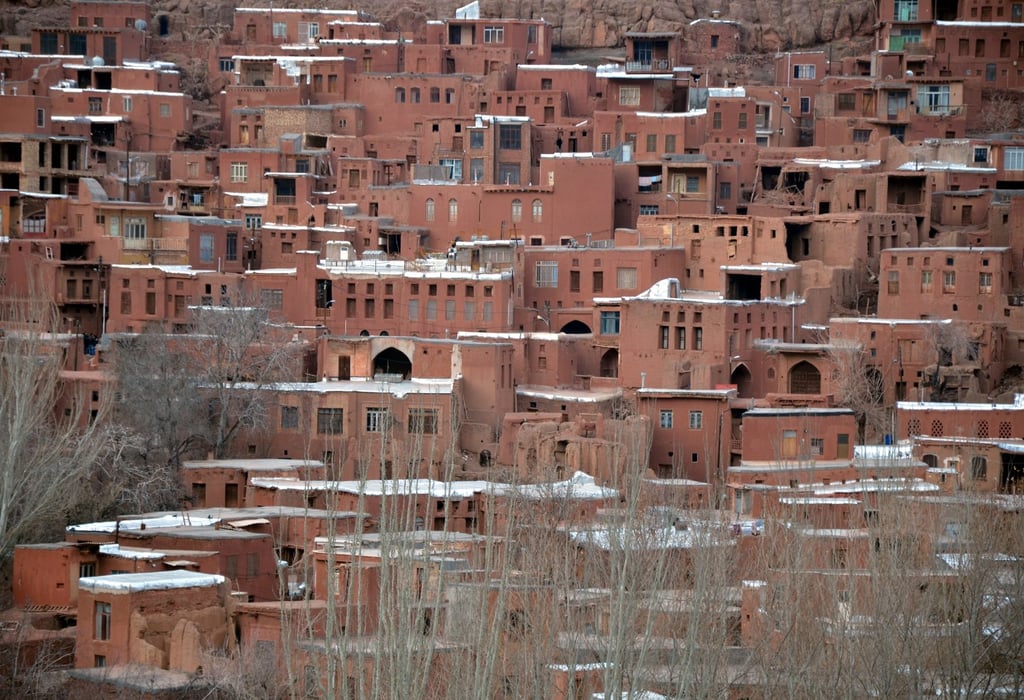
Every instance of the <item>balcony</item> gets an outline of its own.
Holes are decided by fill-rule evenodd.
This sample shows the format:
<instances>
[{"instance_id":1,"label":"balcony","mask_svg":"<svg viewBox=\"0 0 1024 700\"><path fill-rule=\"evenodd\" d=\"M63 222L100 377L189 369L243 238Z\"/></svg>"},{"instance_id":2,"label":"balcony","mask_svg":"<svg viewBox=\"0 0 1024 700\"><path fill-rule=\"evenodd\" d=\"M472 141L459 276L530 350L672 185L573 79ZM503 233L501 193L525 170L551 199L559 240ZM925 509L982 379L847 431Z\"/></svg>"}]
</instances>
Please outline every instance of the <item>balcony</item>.
<instances>
[{"instance_id":1,"label":"balcony","mask_svg":"<svg viewBox=\"0 0 1024 700\"><path fill-rule=\"evenodd\" d=\"M626 73L635 73L666 72L671 71L672 67L671 62L667 59L652 59L648 60L627 60L625 64Z\"/></svg>"},{"instance_id":2,"label":"balcony","mask_svg":"<svg viewBox=\"0 0 1024 700\"><path fill-rule=\"evenodd\" d=\"M280 205L294 205L296 202L296 195L279 195L275 194L274 199L274 203Z\"/></svg>"}]
</instances>

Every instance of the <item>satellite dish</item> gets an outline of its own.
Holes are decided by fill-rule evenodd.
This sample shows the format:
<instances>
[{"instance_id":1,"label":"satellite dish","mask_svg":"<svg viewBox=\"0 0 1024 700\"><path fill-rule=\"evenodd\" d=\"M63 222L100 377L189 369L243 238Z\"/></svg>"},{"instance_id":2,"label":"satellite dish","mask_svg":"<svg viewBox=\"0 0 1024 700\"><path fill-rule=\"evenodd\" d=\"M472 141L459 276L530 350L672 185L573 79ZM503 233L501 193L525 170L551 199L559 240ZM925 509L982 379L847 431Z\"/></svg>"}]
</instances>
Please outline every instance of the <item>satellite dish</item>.
<instances>
[{"instance_id":1,"label":"satellite dish","mask_svg":"<svg viewBox=\"0 0 1024 700\"><path fill-rule=\"evenodd\" d=\"M134 24L136 30L140 31L144 31L147 29L147 25L146 21L141 19L137 19Z\"/></svg>"},{"instance_id":2,"label":"satellite dish","mask_svg":"<svg viewBox=\"0 0 1024 700\"><path fill-rule=\"evenodd\" d=\"M90 64L94 67L101 67L105 65L105 62L102 56L95 56L90 59Z\"/></svg>"}]
</instances>

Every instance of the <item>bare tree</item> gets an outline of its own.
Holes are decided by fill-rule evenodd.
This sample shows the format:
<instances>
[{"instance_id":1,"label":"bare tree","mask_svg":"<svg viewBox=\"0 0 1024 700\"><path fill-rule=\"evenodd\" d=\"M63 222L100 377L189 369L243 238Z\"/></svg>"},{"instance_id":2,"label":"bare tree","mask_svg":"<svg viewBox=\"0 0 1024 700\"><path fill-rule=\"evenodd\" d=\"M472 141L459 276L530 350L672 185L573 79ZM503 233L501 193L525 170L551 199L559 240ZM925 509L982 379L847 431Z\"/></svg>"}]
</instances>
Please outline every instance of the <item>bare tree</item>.
<instances>
[{"instance_id":1,"label":"bare tree","mask_svg":"<svg viewBox=\"0 0 1024 700\"><path fill-rule=\"evenodd\" d=\"M193 321L186 334L146 333L120 340L115 359L124 401L119 408L119 419L141 434L150 436L154 450L168 463L176 465L190 452L205 446L218 458L229 455L233 438L244 428L259 428L265 422L267 396L276 382L296 379L301 345L292 341L291 330L272 323L265 309L241 292L234 294L229 305L192 307Z\"/></svg>"},{"instance_id":2,"label":"bare tree","mask_svg":"<svg viewBox=\"0 0 1024 700\"><path fill-rule=\"evenodd\" d=\"M18 542L43 539L63 526L71 513L98 507L109 497L111 484L118 482L116 442L105 427L106 403L93 415L87 414L85 397L62 378L63 356L70 342L70 352L77 352L73 338L57 334L58 314L48 302L26 302L7 312L0 344L0 561L6 560ZM64 413L58 413L58 404L66 405Z\"/></svg>"}]
</instances>

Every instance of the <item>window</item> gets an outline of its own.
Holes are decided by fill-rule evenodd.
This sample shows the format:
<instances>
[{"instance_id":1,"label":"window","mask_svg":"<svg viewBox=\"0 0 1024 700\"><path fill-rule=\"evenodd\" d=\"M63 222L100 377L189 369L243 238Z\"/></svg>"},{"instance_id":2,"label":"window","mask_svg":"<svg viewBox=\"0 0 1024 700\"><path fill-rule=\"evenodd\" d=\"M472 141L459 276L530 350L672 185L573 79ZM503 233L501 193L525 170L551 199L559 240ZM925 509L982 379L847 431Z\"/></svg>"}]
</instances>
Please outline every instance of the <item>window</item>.
<instances>
[{"instance_id":1,"label":"window","mask_svg":"<svg viewBox=\"0 0 1024 700\"><path fill-rule=\"evenodd\" d=\"M207 263L213 262L214 256L214 236L211 234L201 234L199 244L199 258L200 262Z\"/></svg>"},{"instance_id":2,"label":"window","mask_svg":"<svg viewBox=\"0 0 1024 700\"><path fill-rule=\"evenodd\" d=\"M111 603L96 601L94 609L95 623L94 638L98 640L109 640L111 636Z\"/></svg>"},{"instance_id":3,"label":"window","mask_svg":"<svg viewBox=\"0 0 1024 700\"><path fill-rule=\"evenodd\" d=\"M695 193L699 193L700 189L700 180L698 176L686 176L685 181L685 192L689 194Z\"/></svg>"},{"instance_id":4,"label":"window","mask_svg":"<svg viewBox=\"0 0 1024 700\"><path fill-rule=\"evenodd\" d=\"M793 66L793 78L803 80L814 80L816 77L816 66L813 64L797 64Z\"/></svg>"},{"instance_id":5,"label":"window","mask_svg":"<svg viewBox=\"0 0 1024 700\"><path fill-rule=\"evenodd\" d=\"M263 289L260 294L261 303L265 309L272 310L281 310L283 307L283 289Z\"/></svg>"},{"instance_id":6,"label":"window","mask_svg":"<svg viewBox=\"0 0 1024 700\"><path fill-rule=\"evenodd\" d=\"M89 97L88 100L88 112L91 114L101 114L103 111L102 98L96 97Z\"/></svg>"},{"instance_id":7,"label":"window","mask_svg":"<svg viewBox=\"0 0 1024 700\"><path fill-rule=\"evenodd\" d=\"M504 150L521 150L522 145L521 136L521 125L516 125L502 124L499 128L499 147Z\"/></svg>"},{"instance_id":8,"label":"window","mask_svg":"<svg viewBox=\"0 0 1024 700\"><path fill-rule=\"evenodd\" d=\"M339 408L319 408L317 412L317 433L324 434L338 435L342 434L343 420L343 409Z\"/></svg>"},{"instance_id":9,"label":"window","mask_svg":"<svg viewBox=\"0 0 1024 700\"><path fill-rule=\"evenodd\" d=\"M520 167L518 163L508 163L504 162L499 164L498 171L498 184L511 185L518 185L520 182Z\"/></svg>"},{"instance_id":10,"label":"window","mask_svg":"<svg viewBox=\"0 0 1024 700\"><path fill-rule=\"evenodd\" d=\"M693 350L703 350L703 333L702 328L698 327L693 327Z\"/></svg>"},{"instance_id":11,"label":"window","mask_svg":"<svg viewBox=\"0 0 1024 700\"><path fill-rule=\"evenodd\" d=\"M430 87L430 96L429 98L431 103L440 103L440 87Z\"/></svg>"},{"instance_id":12,"label":"window","mask_svg":"<svg viewBox=\"0 0 1024 700\"><path fill-rule=\"evenodd\" d=\"M950 108L950 85L929 85L927 86L921 86L918 90L918 103L921 111L927 114L945 114L949 112Z\"/></svg>"},{"instance_id":13,"label":"window","mask_svg":"<svg viewBox=\"0 0 1024 700\"><path fill-rule=\"evenodd\" d=\"M887 288L887 293L890 295L899 295L899 272L895 270L890 270L888 273Z\"/></svg>"},{"instance_id":14,"label":"window","mask_svg":"<svg viewBox=\"0 0 1024 700\"><path fill-rule=\"evenodd\" d=\"M432 198L428 198L425 203L425 220L428 222L433 222L435 219L435 202Z\"/></svg>"},{"instance_id":15,"label":"window","mask_svg":"<svg viewBox=\"0 0 1024 700\"><path fill-rule=\"evenodd\" d=\"M619 104L625 106L640 106L640 87L620 87L619 92Z\"/></svg>"},{"instance_id":16,"label":"window","mask_svg":"<svg viewBox=\"0 0 1024 700\"><path fill-rule=\"evenodd\" d=\"M458 203L456 199L450 199L448 203L448 217L449 223L456 223L458 220Z\"/></svg>"},{"instance_id":17,"label":"window","mask_svg":"<svg viewBox=\"0 0 1024 700\"><path fill-rule=\"evenodd\" d=\"M1024 171L1024 147L1006 147L1004 150L1004 159L1003 168L1008 171Z\"/></svg>"},{"instance_id":18,"label":"window","mask_svg":"<svg viewBox=\"0 0 1024 700\"><path fill-rule=\"evenodd\" d=\"M659 326L659 349L669 349L670 339L670 330L668 326Z\"/></svg>"},{"instance_id":19,"label":"window","mask_svg":"<svg viewBox=\"0 0 1024 700\"><path fill-rule=\"evenodd\" d=\"M810 97L800 97L800 112L803 114L808 114L810 111Z\"/></svg>"},{"instance_id":20,"label":"window","mask_svg":"<svg viewBox=\"0 0 1024 700\"><path fill-rule=\"evenodd\" d=\"M664 152L667 154L672 154L676 152L676 136L673 134L665 135L664 142Z\"/></svg>"},{"instance_id":21,"label":"window","mask_svg":"<svg viewBox=\"0 0 1024 700\"><path fill-rule=\"evenodd\" d=\"M411 434L425 434L436 435L438 432L438 409L414 408L409 410L408 419L408 432Z\"/></svg>"},{"instance_id":22,"label":"window","mask_svg":"<svg viewBox=\"0 0 1024 700\"><path fill-rule=\"evenodd\" d=\"M246 229L253 231L261 229L262 225L262 215L258 214L246 214L244 220Z\"/></svg>"},{"instance_id":23,"label":"window","mask_svg":"<svg viewBox=\"0 0 1024 700\"><path fill-rule=\"evenodd\" d=\"M657 151L657 134L647 134L646 137L646 152L652 153Z\"/></svg>"},{"instance_id":24,"label":"window","mask_svg":"<svg viewBox=\"0 0 1024 700\"><path fill-rule=\"evenodd\" d=\"M438 162L445 170L447 177L452 180L460 181L462 180L463 160L456 158L443 158Z\"/></svg>"},{"instance_id":25,"label":"window","mask_svg":"<svg viewBox=\"0 0 1024 700\"><path fill-rule=\"evenodd\" d=\"M159 116L163 118L169 118L171 115L171 107L169 103L161 103L159 106Z\"/></svg>"},{"instance_id":26,"label":"window","mask_svg":"<svg viewBox=\"0 0 1024 700\"><path fill-rule=\"evenodd\" d=\"M247 182L248 164L243 162L232 162L230 168L230 178L232 183L243 183Z\"/></svg>"},{"instance_id":27,"label":"window","mask_svg":"<svg viewBox=\"0 0 1024 700\"><path fill-rule=\"evenodd\" d=\"M971 476L973 480L987 480L987 458L980 456L973 456L971 462Z\"/></svg>"},{"instance_id":28,"label":"window","mask_svg":"<svg viewBox=\"0 0 1024 700\"><path fill-rule=\"evenodd\" d=\"M420 103L421 99L421 92L420 88L416 87L412 87L409 91L409 99L410 103Z\"/></svg>"},{"instance_id":29,"label":"window","mask_svg":"<svg viewBox=\"0 0 1024 700\"><path fill-rule=\"evenodd\" d=\"M396 87L394 93L394 99L396 103L405 103L406 99L406 92L404 87Z\"/></svg>"},{"instance_id":30,"label":"window","mask_svg":"<svg viewBox=\"0 0 1024 700\"><path fill-rule=\"evenodd\" d=\"M469 172L470 176L470 181L474 183L482 182L484 169L484 161L480 158L472 158L470 161L470 168Z\"/></svg>"},{"instance_id":31,"label":"window","mask_svg":"<svg viewBox=\"0 0 1024 700\"><path fill-rule=\"evenodd\" d=\"M947 293L954 292L956 287L956 272L951 270L943 271L943 291Z\"/></svg>"},{"instance_id":32,"label":"window","mask_svg":"<svg viewBox=\"0 0 1024 700\"><path fill-rule=\"evenodd\" d=\"M973 152L973 163L987 163L989 158L989 151L988 147L974 147Z\"/></svg>"},{"instance_id":33,"label":"window","mask_svg":"<svg viewBox=\"0 0 1024 700\"><path fill-rule=\"evenodd\" d=\"M662 429L671 429L673 426L673 410L661 410L660 415L659 424Z\"/></svg>"},{"instance_id":34,"label":"window","mask_svg":"<svg viewBox=\"0 0 1024 700\"><path fill-rule=\"evenodd\" d=\"M535 266L535 287L540 288L552 287L557 287L558 283L558 265L557 261L538 261Z\"/></svg>"},{"instance_id":35,"label":"window","mask_svg":"<svg viewBox=\"0 0 1024 700\"><path fill-rule=\"evenodd\" d=\"M722 128L722 115L721 111L715 111L712 115L712 128L717 130Z\"/></svg>"},{"instance_id":36,"label":"window","mask_svg":"<svg viewBox=\"0 0 1024 700\"><path fill-rule=\"evenodd\" d=\"M897 21L908 22L917 21L918 17L918 0L895 0L894 9L894 14L893 19Z\"/></svg>"},{"instance_id":37,"label":"window","mask_svg":"<svg viewBox=\"0 0 1024 700\"><path fill-rule=\"evenodd\" d=\"M631 290L637 288L637 272L636 268L617 268L616 272L617 282L617 288L621 290Z\"/></svg>"},{"instance_id":38,"label":"window","mask_svg":"<svg viewBox=\"0 0 1024 700\"><path fill-rule=\"evenodd\" d=\"M484 146L484 131L479 129L470 130L470 149L482 149Z\"/></svg>"},{"instance_id":39,"label":"window","mask_svg":"<svg viewBox=\"0 0 1024 700\"><path fill-rule=\"evenodd\" d=\"M748 115L745 111L738 114L738 129L743 130L747 129L748 125Z\"/></svg>"},{"instance_id":40,"label":"window","mask_svg":"<svg viewBox=\"0 0 1024 700\"><path fill-rule=\"evenodd\" d=\"M620 331L620 311L602 311L600 314L600 332L604 335L618 335Z\"/></svg>"},{"instance_id":41,"label":"window","mask_svg":"<svg viewBox=\"0 0 1024 700\"><path fill-rule=\"evenodd\" d=\"M603 271L594 271L592 274L592 291L596 293L599 292L603 292Z\"/></svg>"},{"instance_id":42,"label":"window","mask_svg":"<svg viewBox=\"0 0 1024 700\"><path fill-rule=\"evenodd\" d=\"M856 97L855 93L841 93L836 96L836 107L838 111L851 111L855 110L856 101Z\"/></svg>"},{"instance_id":43,"label":"window","mask_svg":"<svg viewBox=\"0 0 1024 700\"><path fill-rule=\"evenodd\" d=\"M921 275L921 292L929 292L932 290L933 274L931 270L922 270Z\"/></svg>"},{"instance_id":44,"label":"window","mask_svg":"<svg viewBox=\"0 0 1024 700\"><path fill-rule=\"evenodd\" d=\"M723 200L727 200L731 199L731 182L719 182L719 199Z\"/></svg>"},{"instance_id":45,"label":"window","mask_svg":"<svg viewBox=\"0 0 1024 700\"><path fill-rule=\"evenodd\" d=\"M366 409L366 415L365 428L366 432L379 433L383 432L388 428L389 413L386 408L370 407Z\"/></svg>"},{"instance_id":46,"label":"window","mask_svg":"<svg viewBox=\"0 0 1024 700\"><path fill-rule=\"evenodd\" d=\"M499 44L504 43L504 28L499 26L484 26L484 43Z\"/></svg>"},{"instance_id":47,"label":"window","mask_svg":"<svg viewBox=\"0 0 1024 700\"><path fill-rule=\"evenodd\" d=\"M987 272L979 273L979 292L985 294L992 294L992 273Z\"/></svg>"},{"instance_id":48,"label":"window","mask_svg":"<svg viewBox=\"0 0 1024 700\"><path fill-rule=\"evenodd\" d=\"M36 127L43 127L45 124L45 110L41 108L36 108Z\"/></svg>"},{"instance_id":49,"label":"window","mask_svg":"<svg viewBox=\"0 0 1024 700\"><path fill-rule=\"evenodd\" d=\"M644 216L651 216L659 214L659 205L641 204L639 207L639 215Z\"/></svg>"},{"instance_id":50,"label":"window","mask_svg":"<svg viewBox=\"0 0 1024 700\"><path fill-rule=\"evenodd\" d=\"M543 219L543 202L539 199L534 199L531 206L532 214L532 219L534 223L540 223Z\"/></svg>"},{"instance_id":51,"label":"window","mask_svg":"<svg viewBox=\"0 0 1024 700\"><path fill-rule=\"evenodd\" d=\"M281 406L281 429L285 430L298 429L299 410L297 406Z\"/></svg>"},{"instance_id":52,"label":"window","mask_svg":"<svg viewBox=\"0 0 1024 700\"><path fill-rule=\"evenodd\" d=\"M511 204L511 217L512 221L517 223L522 221L522 201L519 199L514 199Z\"/></svg>"},{"instance_id":53,"label":"window","mask_svg":"<svg viewBox=\"0 0 1024 700\"><path fill-rule=\"evenodd\" d=\"M456 319L456 302L453 300L449 300L445 302L445 320L451 321Z\"/></svg>"},{"instance_id":54,"label":"window","mask_svg":"<svg viewBox=\"0 0 1024 700\"><path fill-rule=\"evenodd\" d=\"M287 39L287 24L283 22L273 22L273 28L272 33L274 38Z\"/></svg>"},{"instance_id":55,"label":"window","mask_svg":"<svg viewBox=\"0 0 1024 700\"><path fill-rule=\"evenodd\" d=\"M872 132L870 129L853 129L852 140L855 143L868 143L870 140Z\"/></svg>"},{"instance_id":56,"label":"window","mask_svg":"<svg viewBox=\"0 0 1024 700\"><path fill-rule=\"evenodd\" d=\"M125 225L125 237L129 239L141 240L146 238L147 232L147 222L145 218L137 217L127 217Z\"/></svg>"},{"instance_id":57,"label":"window","mask_svg":"<svg viewBox=\"0 0 1024 700\"><path fill-rule=\"evenodd\" d=\"M221 72L233 72L235 67L235 63L233 59L229 58L219 58L219 68Z\"/></svg>"},{"instance_id":58,"label":"window","mask_svg":"<svg viewBox=\"0 0 1024 700\"><path fill-rule=\"evenodd\" d=\"M702 429L703 425L703 416L702 411L694 410L689 411L689 429L696 430Z\"/></svg>"}]
</instances>

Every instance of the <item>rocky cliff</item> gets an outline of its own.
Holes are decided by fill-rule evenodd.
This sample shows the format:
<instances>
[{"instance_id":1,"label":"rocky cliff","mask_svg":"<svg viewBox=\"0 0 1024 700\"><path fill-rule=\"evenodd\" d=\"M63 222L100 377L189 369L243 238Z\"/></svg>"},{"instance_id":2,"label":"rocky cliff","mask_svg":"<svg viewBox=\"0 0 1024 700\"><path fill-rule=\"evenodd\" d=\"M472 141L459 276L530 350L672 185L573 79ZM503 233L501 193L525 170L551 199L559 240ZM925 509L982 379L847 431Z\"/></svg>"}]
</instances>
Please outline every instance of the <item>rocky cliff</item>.
<instances>
[{"instance_id":1,"label":"rocky cliff","mask_svg":"<svg viewBox=\"0 0 1024 700\"><path fill-rule=\"evenodd\" d=\"M498 17L543 18L553 25L555 46L564 48L613 47L622 45L625 31L676 31L694 19L711 17L717 11L723 19L742 21L748 31L751 51L775 51L811 46L870 35L875 20L873 0L648 0L644 3L633 0L481 0L482 15ZM465 0L375 0L371 2L340 2L276 0L276 6L298 6L344 8L361 7L372 11L378 19L393 27L412 30L425 20L450 17ZM168 12L174 17L172 25L193 27L211 33L230 25L232 8L236 5L269 5L270 1L190 0L156 0L152 3L153 13ZM35 26L67 24L69 3L64 0L8 0L0 4L0 34L26 34Z\"/></svg>"}]
</instances>

